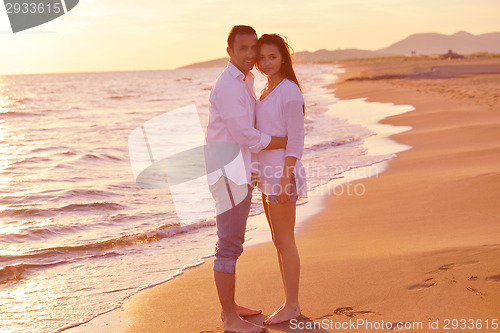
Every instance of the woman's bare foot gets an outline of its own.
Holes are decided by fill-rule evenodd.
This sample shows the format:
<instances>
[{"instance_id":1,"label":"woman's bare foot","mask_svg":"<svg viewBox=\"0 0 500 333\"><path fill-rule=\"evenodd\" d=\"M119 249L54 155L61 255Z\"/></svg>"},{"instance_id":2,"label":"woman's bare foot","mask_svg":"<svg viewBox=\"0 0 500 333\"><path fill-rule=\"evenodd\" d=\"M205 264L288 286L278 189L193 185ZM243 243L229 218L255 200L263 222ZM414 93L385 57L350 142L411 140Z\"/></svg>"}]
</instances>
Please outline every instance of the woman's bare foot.
<instances>
[{"instance_id":1,"label":"woman's bare foot","mask_svg":"<svg viewBox=\"0 0 500 333\"><path fill-rule=\"evenodd\" d=\"M240 318L236 318L236 319L230 322L228 321L224 322L224 332L229 333L259 333L263 332L264 328L264 327L257 325L247 321Z\"/></svg>"},{"instance_id":2,"label":"woman's bare foot","mask_svg":"<svg viewBox=\"0 0 500 333\"><path fill-rule=\"evenodd\" d=\"M250 316L255 315L261 314L262 312L262 310L256 310L248 308L242 306L236 305L236 311L240 317ZM224 323L224 314L221 310L221 319Z\"/></svg>"},{"instance_id":3,"label":"woman's bare foot","mask_svg":"<svg viewBox=\"0 0 500 333\"><path fill-rule=\"evenodd\" d=\"M267 317L266 318L263 323L267 325L277 324L296 318L300 316L301 312L300 306L296 305L289 305L283 304L280 308L276 310L273 314Z\"/></svg>"}]
</instances>

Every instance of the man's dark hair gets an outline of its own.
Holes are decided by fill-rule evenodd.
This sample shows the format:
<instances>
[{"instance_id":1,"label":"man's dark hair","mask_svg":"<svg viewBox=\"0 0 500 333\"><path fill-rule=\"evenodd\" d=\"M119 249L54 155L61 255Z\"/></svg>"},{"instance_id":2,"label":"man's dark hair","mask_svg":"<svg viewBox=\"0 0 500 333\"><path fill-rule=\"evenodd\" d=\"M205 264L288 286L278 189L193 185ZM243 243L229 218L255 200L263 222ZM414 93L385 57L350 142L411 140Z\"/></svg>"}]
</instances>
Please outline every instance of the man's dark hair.
<instances>
[{"instance_id":1,"label":"man's dark hair","mask_svg":"<svg viewBox=\"0 0 500 333\"><path fill-rule=\"evenodd\" d=\"M229 33L227 41L228 47L232 49L233 47L235 38L237 34L246 34L258 36L256 32L252 27L244 25L235 25L237 26L233 26L233 27Z\"/></svg>"}]
</instances>

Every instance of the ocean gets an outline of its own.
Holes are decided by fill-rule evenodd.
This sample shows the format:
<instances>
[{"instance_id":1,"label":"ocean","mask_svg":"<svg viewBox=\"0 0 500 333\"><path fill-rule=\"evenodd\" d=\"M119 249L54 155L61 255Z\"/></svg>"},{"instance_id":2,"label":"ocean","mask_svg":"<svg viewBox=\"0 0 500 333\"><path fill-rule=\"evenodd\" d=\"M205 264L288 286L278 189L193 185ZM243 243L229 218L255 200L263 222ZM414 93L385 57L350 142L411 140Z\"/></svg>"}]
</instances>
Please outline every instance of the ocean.
<instances>
[{"instance_id":1,"label":"ocean","mask_svg":"<svg viewBox=\"0 0 500 333\"><path fill-rule=\"evenodd\" d=\"M129 156L128 138L132 131L154 117L192 104L196 105L202 128L206 126L208 119L208 99L211 87L223 68L143 71L22 75L0 76L0 332L60 332L120 306L125 299L141 290L177 277L187 268L201 264L213 254L216 238L214 217L209 214L187 221L178 219L172 197L167 189L143 189L136 185ZM307 171L308 190L313 191L353 170L384 163L395 157L397 152L408 148L387 145L387 136L396 132L393 127L376 123L382 118L411 110L412 106L395 106L391 104L369 103L363 100L340 101L324 86L333 82L342 69L332 64L296 65L297 75L302 86L306 105L306 139L303 163ZM260 195L255 190L250 214L261 214ZM256 72L256 92L263 88L266 79ZM247 238L256 237L259 227L249 225ZM195 188L191 200L196 201ZM307 205L307 199L299 204Z\"/></svg>"}]
</instances>

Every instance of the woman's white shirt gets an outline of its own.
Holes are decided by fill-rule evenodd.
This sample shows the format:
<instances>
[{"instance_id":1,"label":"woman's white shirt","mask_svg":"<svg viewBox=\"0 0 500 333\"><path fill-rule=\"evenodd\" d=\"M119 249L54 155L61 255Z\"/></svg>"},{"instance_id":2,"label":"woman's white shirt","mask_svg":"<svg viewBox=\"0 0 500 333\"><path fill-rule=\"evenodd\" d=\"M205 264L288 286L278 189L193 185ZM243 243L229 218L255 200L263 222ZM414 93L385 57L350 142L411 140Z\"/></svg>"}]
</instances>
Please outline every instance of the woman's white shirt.
<instances>
[{"instance_id":1,"label":"woman's white shirt","mask_svg":"<svg viewBox=\"0 0 500 333\"><path fill-rule=\"evenodd\" d=\"M256 105L255 113L256 117L256 129L271 136L288 137L286 149L262 150L258 153L259 172L259 189L264 193L268 195L278 195L281 183L281 178L284 166L285 156L292 156L297 158L294 173L299 197L307 198L307 190L305 170L302 164L301 159L304 147L304 117L303 108L304 102L301 90L294 82L284 78L275 88L271 93L262 100L258 99Z\"/></svg>"}]
</instances>

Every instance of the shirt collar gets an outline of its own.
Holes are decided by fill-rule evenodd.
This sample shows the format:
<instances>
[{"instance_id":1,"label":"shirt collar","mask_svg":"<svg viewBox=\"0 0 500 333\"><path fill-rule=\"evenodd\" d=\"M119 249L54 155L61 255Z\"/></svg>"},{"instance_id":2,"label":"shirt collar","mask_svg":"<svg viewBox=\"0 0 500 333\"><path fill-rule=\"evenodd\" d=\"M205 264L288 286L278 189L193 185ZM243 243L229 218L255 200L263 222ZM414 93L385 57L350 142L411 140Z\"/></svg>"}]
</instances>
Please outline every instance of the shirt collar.
<instances>
[{"instance_id":1,"label":"shirt collar","mask_svg":"<svg viewBox=\"0 0 500 333\"><path fill-rule=\"evenodd\" d=\"M250 71L246 77L245 76L236 66L229 61L227 67L230 74L235 78L241 77L242 80L246 78L247 77L249 77L253 79L255 77L253 73Z\"/></svg>"}]
</instances>

